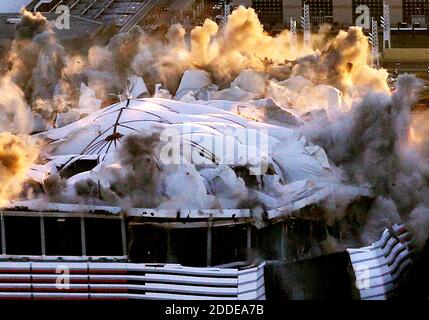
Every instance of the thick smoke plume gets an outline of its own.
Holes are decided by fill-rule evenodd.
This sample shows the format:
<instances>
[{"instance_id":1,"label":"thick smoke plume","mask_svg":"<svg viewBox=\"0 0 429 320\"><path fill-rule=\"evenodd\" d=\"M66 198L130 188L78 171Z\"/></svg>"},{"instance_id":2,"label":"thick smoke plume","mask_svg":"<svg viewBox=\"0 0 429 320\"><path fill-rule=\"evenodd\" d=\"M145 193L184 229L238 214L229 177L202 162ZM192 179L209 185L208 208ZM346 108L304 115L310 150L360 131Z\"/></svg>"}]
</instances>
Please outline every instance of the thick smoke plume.
<instances>
[{"instance_id":1,"label":"thick smoke plume","mask_svg":"<svg viewBox=\"0 0 429 320\"><path fill-rule=\"evenodd\" d=\"M34 163L39 154L39 148L34 139L27 134L31 133L33 129L33 116L25 95L26 84L32 76L32 69L28 67L28 62L35 60L33 43L31 39L34 34L36 29L44 29L45 19L39 14L35 16L23 12L22 27L17 35L17 39L13 42L10 58L15 63L8 66L8 70L6 75L0 76L0 176L2 180L0 186L0 206L4 205L19 195L22 191L27 172Z\"/></svg>"},{"instance_id":2,"label":"thick smoke plume","mask_svg":"<svg viewBox=\"0 0 429 320\"><path fill-rule=\"evenodd\" d=\"M159 206L163 199L161 192L161 183L162 179L161 172L157 158L155 154L155 149L160 141L159 133L155 133L148 136L140 134L129 135L125 139L118 153L118 158L123 171L115 176L111 185L110 189L120 200L119 204L123 207L129 208L134 207L138 207L151 208Z\"/></svg>"},{"instance_id":3,"label":"thick smoke plume","mask_svg":"<svg viewBox=\"0 0 429 320\"><path fill-rule=\"evenodd\" d=\"M8 77L0 78L0 132L4 132L6 131L14 133L31 133L33 126L33 118L30 107L27 105L23 91Z\"/></svg>"},{"instance_id":4,"label":"thick smoke plume","mask_svg":"<svg viewBox=\"0 0 429 320\"><path fill-rule=\"evenodd\" d=\"M345 179L352 184L368 185L372 188L374 195L380 197L369 212L369 220L363 236L369 242L375 240L372 235L379 233L382 228L401 221L401 216L406 222L412 211L422 207L428 207L429 181L427 159L419 147L414 144L410 138L410 131L413 132L413 125L411 108L421 87L421 81L410 75L403 75L398 78L395 91L391 95L387 93L370 92L360 100L356 101L349 111L343 113L338 119L330 120L326 117L315 118L303 127L303 131L311 140L325 149L330 159L341 168ZM420 145L429 145L427 138L420 137Z\"/></svg>"},{"instance_id":5,"label":"thick smoke plume","mask_svg":"<svg viewBox=\"0 0 429 320\"><path fill-rule=\"evenodd\" d=\"M2 180L0 186L0 206L5 205L10 200L17 196L22 190L22 184L26 178L26 174L38 156L38 149L33 140L29 136L23 135L15 135L5 132L0 133L0 176Z\"/></svg>"},{"instance_id":6,"label":"thick smoke plume","mask_svg":"<svg viewBox=\"0 0 429 320\"><path fill-rule=\"evenodd\" d=\"M135 75L142 76L151 92L157 82L171 92L175 92L185 70L194 68L206 70L214 82L222 87L227 85L245 68L274 75L280 82L292 74L305 76L317 84L330 84L348 92L348 89L366 86L379 91L387 91L386 81L387 75L386 71L373 69L368 66L369 56L367 39L359 28L351 28L347 31L342 31L336 36L331 35L326 27L313 36L313 49L301 46L291 46L287 29L274 37L265 32L254 10L240 7L229 16L227 24L221 28L214 21L206 20L202 26L197 26L188 35L180 24L172 25L165 35L151 35L136 27L131 32L116 35L110 39L109 44L96 44L85 50L76 51L66 50L55 35L53 24L39 13L22 12L22 21L8 54L8 67L5 75L22 90L37 119L41 118L54 126L57 114L65 113L86 104L80 100L82 82L95 92L95 97L109 104L112 100L112 94L121 94L126 87L128 77ZM42 130L42 127L37 126L36 130Z\"/></svg>"},{"instance_id":7,"label":"thick smoke plume","mask_svg":"<svg viewBox=\"0 0 429 320\"><path fill-rule=\"evenodd\" d=\"M412 232L413 236L413 241L416 246L420 249L424 247L429 237L429 207L418 207L412 211L407 221L407 225L408 229Z\"/></svg>"},{"instance_id":8,"label":"thick smoke plume","mask_svg":"<svg viewBox=\"0 0 429 320\"><path fill-rule=\"evenodd\" d=\"M388 74L386 70L382 69L378 70L370 67L368 63L371 57L369 51L369 46L367 37L363 34L362 29L357 27L350 27L348 31L341 30L336 37L327 42L327 44L318 51L311 55L298 59L297 64L294 66L293 73L297 75L302 75L316 83L322 83L331 85L341 90L346 94L356 94L360 90L365 89L377 92L388 92L387 80Z\"/></svg>"}]
</instances>

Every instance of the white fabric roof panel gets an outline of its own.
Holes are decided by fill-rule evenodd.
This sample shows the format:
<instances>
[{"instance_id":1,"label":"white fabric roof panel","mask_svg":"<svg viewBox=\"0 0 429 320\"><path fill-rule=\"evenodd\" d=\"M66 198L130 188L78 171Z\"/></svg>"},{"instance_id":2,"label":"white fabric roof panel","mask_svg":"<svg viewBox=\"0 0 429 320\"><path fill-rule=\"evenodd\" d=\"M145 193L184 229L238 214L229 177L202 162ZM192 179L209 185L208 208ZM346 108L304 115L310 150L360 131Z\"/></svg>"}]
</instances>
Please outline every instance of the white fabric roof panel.
<instances>
[{"instance_id":1,"label":"white fabric roof panel","mask_svg":"<svg viewBox=\"0 0 429 320\"><path fill-rule=\"evenodd\" d=\"M163 202L159 208L149 208L156 211L158 216L170 216L158 210L208 210L220 207L224 210L234 210L249 190L243 179L234 171L234 167L244 167L250 170L265 163L269 165L273 172L256 177L260 186L252 186L257 200L267 208L269 219L276 219L307 206L322 201L331 195L341 192L352 198L371 195L368 188L344 185L322 148L307 141L293 125L269 124L250 119L241 115L237 102L223 101L213 101L188 103L160 98L134 99L130 98L94 112L87 116L68 125L39 133L38 137L47 140L43 154L48 158L48 162L35 165L28 173L28 178L40 183L49 175L65 169L78 160L95 160L97 164L93 169L67 177L67 200L76 196L74 186L77 182L89 179L94 181L104 188L109 188L115 176L122 170L116 150L128 134L142 134L147 136L167 130L173 130L183 143L189 145L192 153L186 156L184 167L173 168L159 159L161 146L155 150L154 158L166 181L166 193L171 201ZM43 210L43 201L31 204L37 200L25 201L25 206ZM117 203L98 201L93 204L115 208ZM245 135L250 130L259 135L255 141ZM231 142L235 152L231 152L231 146L225 147L226 141ZM48 202L44 210L56 205ZM184 176L183 168L192 175ZM16 206L17 200L9 206ZM224 213L225 219L231 215Z\"/></svg>"}]
</instances>

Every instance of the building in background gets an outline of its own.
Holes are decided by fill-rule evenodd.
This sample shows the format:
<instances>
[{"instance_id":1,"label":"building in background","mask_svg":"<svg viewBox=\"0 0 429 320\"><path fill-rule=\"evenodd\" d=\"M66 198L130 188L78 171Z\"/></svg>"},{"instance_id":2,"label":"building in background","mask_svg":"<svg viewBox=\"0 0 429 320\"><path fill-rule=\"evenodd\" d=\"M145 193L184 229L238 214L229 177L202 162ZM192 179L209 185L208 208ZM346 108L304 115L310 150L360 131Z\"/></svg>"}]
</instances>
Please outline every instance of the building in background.
<instances>
[{"instance_id":1,"label":"building in background","mask_svg":"<svg viewBox=\"0 0 429 320\"><path fill-rule=\"evenodd\" d=\"M15 19L17 24L19 21L19 10L24 7L31 12L39 11L50 20L55 20L58 16L64 12L64 6L68 7L68 11L73 21L73 30L85 24L92 25L96 25L105 28L109 28L117 32L126 32L131 30L134 26L139 25L147 32L152 32L166 29L169 25L180 22L185 28L189 29L202 23L205 18L211 17L210 3L214 1L210 0L19 0L15 1L9 0L0 0L0 20ZM2 21L0 21L0 31L2 31L1 27Z\"/></svg>"},{"instance_id":2,"label":"building in background","mask_svg":"<svg viewBox=\"0 0 429 320\"><path fill-rule=\"evenodd\" d=\"M410 23L417 23L423 25L428 23L429 21L428 17L429 13L429 0L403 0L403 21Z\"/></svg>"},{"instance_id":3,"label":"building in background","mask_svg":"<svg viewBox=\"0 0 429 320\"><path fill-rule=\"evenodd\" d=\"M231 0L233 6L243 5L247 7L254 7L263 22L271 22L278 21L280 14L280 3L281 1L282 23L287 26L291 18L299 21L302 14L303 3L309 4L310 8L310 13L313 24L319 24L324 22L335 23L335 22L345 26L355 25L356 18L361 15L355 11L361 5L365 5L369 8L370 16L379 20L383 13L383 3L390 5L390 19L392 27L404 22L409 24L416 23L426 26L429 22L429 0L328 0Z\"/></svg>"},{"instance_id":4,"label":"building in background","mask_svg":"<svg viewBox=\"0 0 429 320\"><path fill-rule=\"evenodd\" d=\"M252 6L257 13L259 18L262 23L283 23L283 0L274 0L270 1L262 0L252 0Z\"/></svg>"},{"instance_id":5,"label":"building in background","mask_svg":"<svg viewBox=\"0 0 429 320\"><path fill-rule=\"evenodd\" d=\"M359 6L363 5L368 6L371 17L375 18L378 22L379 21L381 16L383 16L383 4L386 3L382 0L353 0L351 1L352 7L351 6L352 14L352 20L347 22L352 24L361 14L357 9ZM390 4L387 1L386 4ZM344 17L347 18L347 16Z\"/></svg>"},{"instance_id":6,"label":"building in background","mask_svg":"<svg viewBox=\"0 0 429 320\"><path fill-rule=\"evenodd\" d=\"M302 5L303 4L305 3L309 5L311 22L315 24L328 23L333 23L333 1L331 0L311 0L307 1L302 1Z\"/></svg>"},{"instance_id":7,"label":"building in background","mask_svg":"<svg viewBox=\"0 0 429 320\"><path fill-rule=\"evenodd\" d=\"M383 12L383 3L390 5L390 21L393 28L402 22L411 25L427 26L429 20L429 0L286 0L145 0L136 0L132 1L122 0L97 1L83 0L17 0L13 1L5 0L0 0L0 12L19 12L21 7L26 6L32 10L37 7L39 11L45 12L54 11L59 4L69 5L73 15L87 19L105 22L112 21L117 25L122 27L134 24L142 20L145 15L149 15L153 8L158 7L168 8L170 17L173 22L180 21L193 26L196 21L204 17L208 8L222 8L225 1L230 3L234 7L241 5L248 7L253 7L264 25L287 27L291 18L299 22L304 2L309 5L311 21L313 26L323 23L337 23L345 27L356 24L356 20L361 14L358 8L363 5L368 7L370 16L379 20ZM155 19L159 21L157 14Z\"/></svg>"}]
</instances>

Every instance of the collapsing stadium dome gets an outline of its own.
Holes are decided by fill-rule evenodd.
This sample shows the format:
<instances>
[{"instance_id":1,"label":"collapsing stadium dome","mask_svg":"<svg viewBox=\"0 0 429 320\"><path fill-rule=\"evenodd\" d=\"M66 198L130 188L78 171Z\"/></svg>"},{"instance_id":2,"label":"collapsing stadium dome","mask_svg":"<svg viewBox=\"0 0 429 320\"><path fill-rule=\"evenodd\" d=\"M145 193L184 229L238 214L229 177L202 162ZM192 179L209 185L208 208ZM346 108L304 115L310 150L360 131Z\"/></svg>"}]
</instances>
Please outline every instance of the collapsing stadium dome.
<instances>
[{"instance_id":1,"label":"collapsing stadium dome","mask_svg":"<svg viewBox=\"0 0 429 320\"><path fill-rule=\"evenodd\" d=\"M180 276L174 289L145 282L140 289L124 287L123 297L133 299L149 297L166 298L338 298L385 299L408 291L407 272L413 268L412 256L425 250L429 223L427 145L420 114L412 113L412 104L423 83L412 76L400 76L393 91L387 86L387 71L371 68L367 40L358 27L332 35L325 31L315 34L313 48L290 46L287 30L275 37L265 34L253 10L240 7L232 13L222 30L210 20L191 31L190 46L180 25L173 25L161 41L137 29L115 36L105 47L98 44L89 48L87 56L65 50L42 17L24 13L28 29L37 21L38 30L28 38L18 37L12 45L10 55L14 62L1 78L0 119L0 167L5 183L0 189L3 257L14 261L31 258L33 262L22 262L22 268L33 268L34 261L79 260L95 270L109 268L126 272L147 272L214 276L208 283L196 283L201 289L189 288ZM35 237L40 245L25 243L15 235L21 229ZM253 278L232 286L227 279L246 275ZM226 277L221 290L208 289L218 277ZM329 287L310 287L320 275ZM26 57L23 43L34 48L35 56ZM81 291L82 297L98 297L99 291ZM247 34L252 35L252 41L230 42ZM48 67L44 62L49 58L57 62ZM30 297L41 295L36 289ZM40 86L48 78L49 86ZM78 264L71 266L83 272Z\"/></svg>"},{"instance_id":2,"label":"collapsing stadium dome","mask_svg":"<svg viewBox=\"0 0 429 320\"><path fill-rule=\"evenodd\" d=\"M194 104L156 98L130 99L102 109L83 119L61 128L47 131L37 136L49 142L45 148L50 150L50 157L44 165L39 165L28 172L38 184L50 183L55 175L63 184L64 190L55 187L53 196L60 200L63 191L65 203L86 202L80 195L89 196L89 202L94 194L85 194L85 186L97 190L86 190L99 195L92 204L119 205L122 197L128 199L134 206L179 209L230 209L261 205L265 208L272 209L289 205L301 200L303 206L318 202L338 188L351 197L370 194L368 188L347 186L335 176L335 168L331 166L323 149L310 143L293 129L283 126L278 126L257 122L238 115L241 109L253 108L249 105L218 101ZM126 187L132 176L146 179L141 187L152 195L146 198L133 186ZM274 105L281 116L287 116L298 122L298 118ZM44 187L50 197L49 188ZM119 184L124 190L118 189Z\"/></svg>"}]
</instances>

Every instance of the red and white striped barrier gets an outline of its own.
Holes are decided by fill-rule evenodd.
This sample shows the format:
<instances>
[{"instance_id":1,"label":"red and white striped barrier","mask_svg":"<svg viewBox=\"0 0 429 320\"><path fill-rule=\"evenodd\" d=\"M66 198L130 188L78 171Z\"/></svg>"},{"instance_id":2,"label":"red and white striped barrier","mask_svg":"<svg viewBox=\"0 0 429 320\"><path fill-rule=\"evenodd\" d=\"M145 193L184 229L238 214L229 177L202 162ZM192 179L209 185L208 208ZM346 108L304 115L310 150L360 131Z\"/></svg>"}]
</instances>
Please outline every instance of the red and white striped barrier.
<instances>
[{"instance_id":1,"label":"red and white striped barrier","mask_svg":"<svg viewBox=\"0 0 429 320\"><path fill-rule=\"evenodd\" d=\"M410 265L411 261L409 245L411 237L403 225L395 225L390 229L384 230L381 239L367 247L356 249L348 249L348 250L356 277L357 283L356 282L362 300L382 300L387 299L397 286L398 282L406 268Z\"/></svg>"},{"instance_id":2,"label":"red and white striped barrier","mask_svg":"<svg viewBox=\"0 0 429 320\"><path fill-rule=\"evenodd\" d=\"M113 299L117 300L140 299L223 299L242 300L265 299L264 272L264 263L259 266L240 270L234 269L186 267L173 264L102 263L47 262L0 262L0 299L38 299L55 300L62 299L66 300Z\"/></svg>"}]
</instances>

